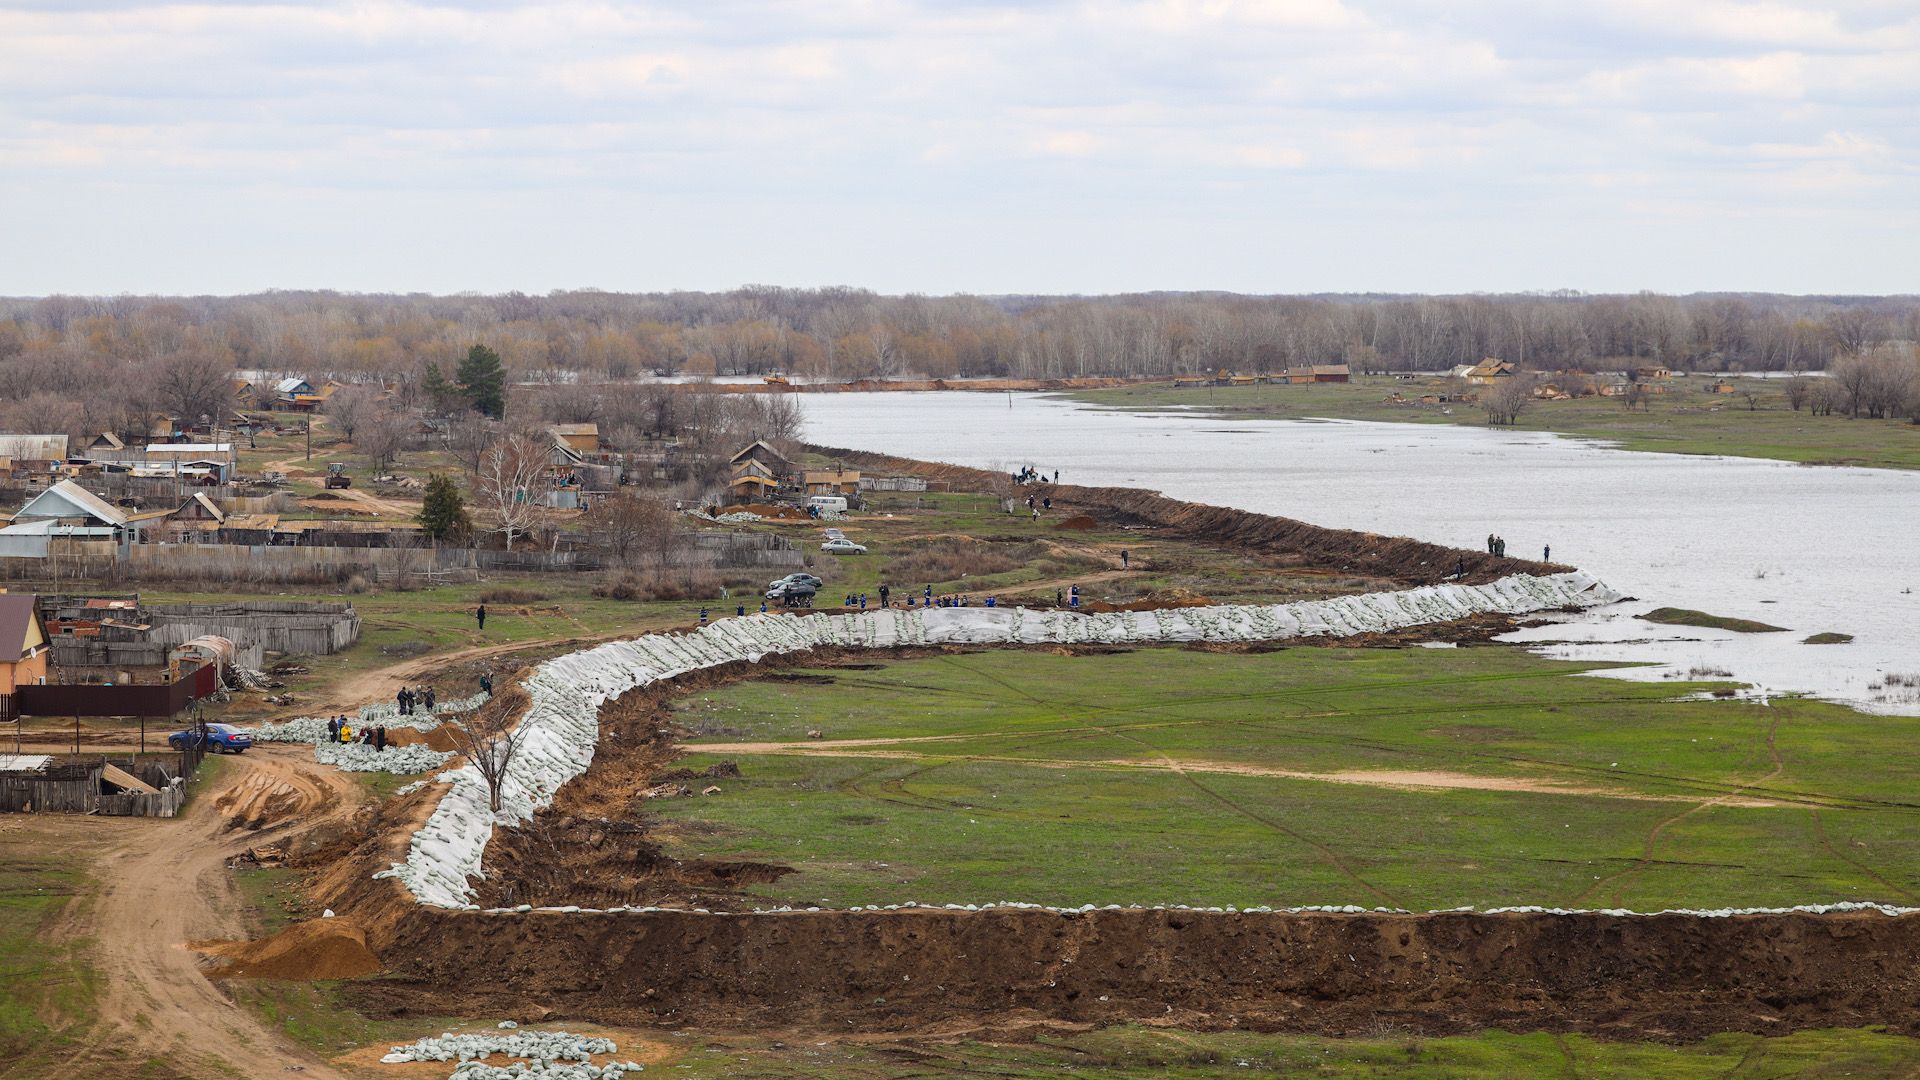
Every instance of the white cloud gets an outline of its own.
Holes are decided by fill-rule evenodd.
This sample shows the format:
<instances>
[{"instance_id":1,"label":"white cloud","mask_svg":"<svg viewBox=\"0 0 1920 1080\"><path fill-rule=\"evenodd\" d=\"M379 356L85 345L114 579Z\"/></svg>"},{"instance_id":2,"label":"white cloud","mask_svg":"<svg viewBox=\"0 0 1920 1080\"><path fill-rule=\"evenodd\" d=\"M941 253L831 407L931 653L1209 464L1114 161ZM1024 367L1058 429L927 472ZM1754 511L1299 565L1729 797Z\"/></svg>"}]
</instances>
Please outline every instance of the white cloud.
<instances>
[{"instance_id":1,"label":"white cloud","mask_svg":"<svg viewBox=\"0 0 1920 1080\"><path fill-rule=\"evenodd\" d=\"M1207 215L1220 246L1320 226L1379 239L1440 226L1421 215L1559 223L1519 233L1545 263L1556 252L1645 249L1634 228L1664 202L1714 219L1819 217L1833 236L1879 228L1920 204L1920 133L1909 120L1920 86L1920 12L1875 0L1636 0L1566 7L1521 0L965 0L713 0L707 3L600 0L318 0L314 2L78 3L0 9L0 192L14 208L59 204L71 219L133 205L156 217L201 204L284 214L287 265L367 226L434 192L449 219L500 220L523 200L547 226L511 233L516 266L578 268L544 284L684 285L670 276L631 280L629 252L580 243L598 231L569 217L596 205L673 205L685 227L733 228L746 204L779 220L837 223L833 252L861 222L1006 255L1007 282L876 278L870 257L807 279L917 288L1023 288L1034 260L1014 253L1045 222L1108 214L1107 228ZM43 280L60 262L28 249L0 274L0 290L235 287L214 261L190 268L193 281L141 277L181 264L161 225L118 219L115 267L74 265L75 279ZM768 280L768 269L832 257L794 228L726 248L730 280ZM1299 282L1300 287L1498 287L1564 283L1496 279L1531 260L1486 258L1487 279L1458 279L1458 252L1427 264L1433 280ZM1113 261L1057 243L1051 288L1095 288L1113 276ZM383 285L429 288L464 286L422 251L417 271L382 260ZM1141 281L1133 286L1278 287L1258 281ZM1585 222L1611 222L1601 236L1576 239ZM1230 251L1198 265L1232 265Z\"/></svg>"}]
</instances>

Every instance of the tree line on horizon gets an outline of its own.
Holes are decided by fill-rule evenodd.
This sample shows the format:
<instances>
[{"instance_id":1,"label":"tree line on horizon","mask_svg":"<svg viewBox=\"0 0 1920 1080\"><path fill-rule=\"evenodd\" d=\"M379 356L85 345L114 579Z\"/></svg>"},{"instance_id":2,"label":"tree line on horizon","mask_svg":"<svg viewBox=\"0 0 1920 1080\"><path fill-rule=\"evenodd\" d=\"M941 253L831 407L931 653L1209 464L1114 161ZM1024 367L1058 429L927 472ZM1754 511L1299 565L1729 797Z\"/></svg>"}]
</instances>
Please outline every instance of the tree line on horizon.
<instances>
[{"instance_id":1,"label":"tree line on horizon","mask_svg":"<svg viewBox=\"0 0 1920 1080\"><path fill-rule=\"evenodd\" d=\"M1102 296L891 296L850 288L799 289L753 286L725 292L405 295L288 291L229 297L52 297L0 299L0 368L44 374L49 366L151 365L197 357L232 369L298 373L310 379L421 381L431 364L448 373L475 341L496 350L514 381L624 380L655 374L693 376L781 373L819 378L1151 376L1345 362L1360 370L1436 371L1494 356L1537 370L1604 369L1634 362L1713 372L1816 370L1884 343L1920 340L1920 297L1816 297L1767 294L1595 295L1571 293L1445 296L1256 296L1216 293L1157 293Z\"/></svg>"}]
</instances>

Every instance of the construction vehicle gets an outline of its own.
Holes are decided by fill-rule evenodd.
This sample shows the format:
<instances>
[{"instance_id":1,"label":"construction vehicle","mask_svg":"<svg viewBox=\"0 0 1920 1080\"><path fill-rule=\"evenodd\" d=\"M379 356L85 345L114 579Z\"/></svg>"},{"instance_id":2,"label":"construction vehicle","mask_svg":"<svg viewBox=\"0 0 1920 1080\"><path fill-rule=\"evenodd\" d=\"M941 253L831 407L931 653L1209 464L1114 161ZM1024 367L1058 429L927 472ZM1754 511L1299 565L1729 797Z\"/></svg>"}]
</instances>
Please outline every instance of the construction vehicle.
<instances>
[{"instance_id":1,"label":"construction vehicle","mask_svg":"<svg viewBox=\"0 0 1920 1080\"><path fill-rule=\"evenodd\" d=\"M352 488L352 479L346 474L344 463L335 462L328 465L324 485L327 490Z\"/></svg>"}]
</instances>

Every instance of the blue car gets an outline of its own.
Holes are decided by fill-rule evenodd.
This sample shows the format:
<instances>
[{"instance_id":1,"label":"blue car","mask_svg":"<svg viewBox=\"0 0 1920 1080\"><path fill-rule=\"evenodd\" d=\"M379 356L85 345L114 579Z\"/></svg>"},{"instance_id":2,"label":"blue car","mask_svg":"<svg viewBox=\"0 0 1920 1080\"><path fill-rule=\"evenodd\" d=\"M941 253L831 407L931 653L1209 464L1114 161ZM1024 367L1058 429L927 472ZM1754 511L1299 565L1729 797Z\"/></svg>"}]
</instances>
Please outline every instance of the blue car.
<instances>
[{"instance_id":1,"label":"blue car","mask_svg":"<svg viewBox=\"0 0 1920 1080\"><path fill-rule=\"evenodd\" d=\"M206 736L206 750L222 753L243 753L252 746L252 738L249 733L231 725L218 723L204 725ZM195 746L200 739L201 729L197 727L175 732L167 737L168 745L174 749L183 751Z\"/></svg>"}]
</instances>

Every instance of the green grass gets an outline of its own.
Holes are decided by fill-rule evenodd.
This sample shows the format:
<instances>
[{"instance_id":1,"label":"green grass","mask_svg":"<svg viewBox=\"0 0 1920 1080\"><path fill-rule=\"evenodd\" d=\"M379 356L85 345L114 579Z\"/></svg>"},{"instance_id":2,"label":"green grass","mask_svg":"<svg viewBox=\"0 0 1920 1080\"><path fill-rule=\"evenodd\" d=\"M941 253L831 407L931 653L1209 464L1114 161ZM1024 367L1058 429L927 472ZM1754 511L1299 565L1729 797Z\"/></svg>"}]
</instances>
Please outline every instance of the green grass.
<instances>
[{"instance_id":1,"label":"green grass","mask_svg":"<svg viewBox=\"0 0 1920 1080\"><path fill-rule=\"evenodd\" d=\"M1639 616L1646 621L1663 624L1715 628L1744 633L1784 632L1786 628L1747 619L1713 615L1699 610L1661 607Z\"/></svg>"},{"instance_id":2,"label":"green grass","mask_svg":"<svg viewBox=\"0 0 1920 1080\"><path fill-rule=\"evenodd\" d=\"M687 764L699 768L715 759L698 742L795 742L816 728L829 740L953 736L949 741L892 743L813 756L727 753L745 772L718 797L654 804L673 826L676 853L776 861L799 871L754 891L769 901L845 905L901 902L1182 903L1201 905L1387 904L1416 909L1525 904L1658 908L1775 905L1856 900L1914 903L1920 853L1910 798L1918 720L1864 715L1816 701L1675 700L1702 684L1652 684L1579 676L1580 666L1493 647L1453 650L1298 649L1249 656L1161 648L1105 657L994 651L903 662L872 671L822 670L829 682L767 681L736 685L688 699L681 720L701 734ZM1272 774L1396 770L1557 783L1611 794L1385 787ZM1701 804L1736 794L1781 805ZM1658 827L1652 860L1641 858Z\"/></svg>"},{"instance_id":3,"label":"green grass","mask_svg":"<svg viewBox=\"0 0 1920 1080\"><path fill-rule=\"evenodd\" d=\"M1814 634L1803 640L1803 644L1817 645L1838 644L1848 643L1854 640L1854 636L1850 634L1834 632L1823 632Z\"/></svg>"},{"instance_id":4,"label":"green grass","mask_svg":"<svg viewBox=\"0 0 1920 1080\"><path fill-rule=\"evenodd\" d=\"M326 1057L365 1046L411 1042L425 1035L436 1035L462 1022L444 1017L413 1016L397 1019L376 1019L355 1010L346 989L349 984L341 981L299 982L276 980L235 979L225 983L226 992L237 1004L254 1012L296 1042Z\"/></svg>"},{"instance_id":5,"label":"green grass","mask_svg":"<svg viewBox=\"0 0 1920 1080\"><path fill-rule=\"evenodd\" d=\"M40 845L10 844L0 851L0 1075L27 1075L58 1060L85 1027L98 986L98 974L86 962L84 942L55 942L47 933L70 904L82 903L86 880L77 856Z\"/></svg>"},{"instance_id":6,"label":"green grass","mask_svg":"<svg viewBox=\"0 0 1920 1080\"><path fill-rule=\"evenodd\" d=\"M233 870L233 880L237 890L249 910L253 912L257 925L251 936L256 938L270 936L309 916L306 901L297 873L284 867L258 867Z\"/></svg>"},{"instance_id":7,"label":"green grass","mask_svg":"<svg viewBox=\"0 0 1920 1080\"><path fill-rule=\"evenodd\" d=\"M1920 425L1898 420L1851 420L1843 416L1817 416L1788 408L1778 380L1734 379L1736 386L1758 388L1760 409L1750 412L1743 396L1705 393L1712 379L1675 379L1672 393L1654 396L1647 411L1628 411L1620 399L1601 397L1535 402L1524 411L1515 428L1611 440L1630 450L1757 457L1810 463L1920 469ZM1067 396L1088 403L1133 409L1179 407L1210 409L1230 416L1290 418L1319 417L1395 422L1483 425L1487 418L1476 404L1456 403L1440 408L1386 402L1394 392L1413 399L1446 387L1447 379L1408 381L1368 376L1347 384L1193 388L1177 390L1166 384L1077 392Z\"/></svg>"},{"instance_id":8,"label":"green grass","mask_svg":"<svg viewBox=\"0 0 1920 1080\"><path fill-rule=\"evenodd\" d=\"M805 1043L781 1047L766 1041L706 1041L659 1068L676 1076L707 1077L907 1078L940 1075L986 1075L1008 1078L1075 1076L1104 1078L1233 1076L1396 1077L1405 1080L1514 1080L1539 1077L1579 1077L1588 1080L1756 1080L1786 1077L1850 1077L1886 1080L1913 1076L1920 1060L1920 1041L1872 1029L1805 1031L1777 1038L1725 1033L1688 1046L1600 1041L1579 1035L1483 1033L1460 1037L1425 1038L1387 1033L1371 1038L1334 1039L1303 1036L1115 1027L1018 1044L895 1042Z\"/></svg>"}]
</instances>

